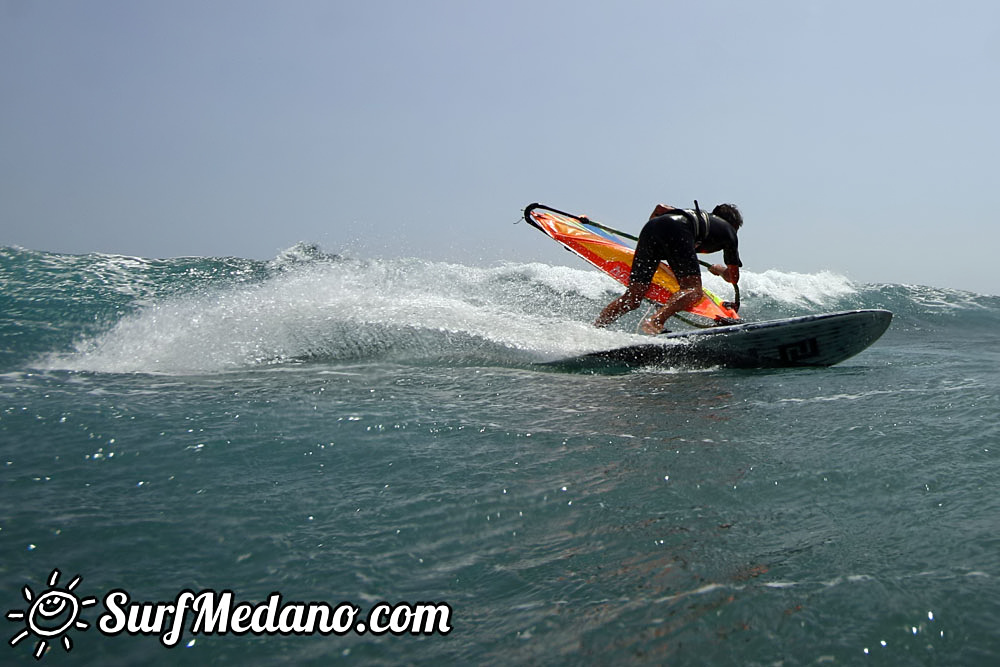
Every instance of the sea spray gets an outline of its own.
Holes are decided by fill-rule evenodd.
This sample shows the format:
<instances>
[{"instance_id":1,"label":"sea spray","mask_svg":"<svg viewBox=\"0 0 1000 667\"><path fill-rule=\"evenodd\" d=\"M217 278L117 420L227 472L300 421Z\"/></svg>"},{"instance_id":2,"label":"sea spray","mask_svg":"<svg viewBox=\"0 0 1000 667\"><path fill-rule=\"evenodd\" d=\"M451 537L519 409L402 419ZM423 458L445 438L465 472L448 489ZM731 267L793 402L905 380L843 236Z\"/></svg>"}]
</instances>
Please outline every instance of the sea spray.
<instances>
[{"instance_id":1,"label":"sea spray","mask_svg":"<svg viewBox=\"0 0 1000 667\"><path fill-rule=\"evenodd\" d=\"M107 372L201 373L311 360L430 359L517 365L634 343L638 314L603 332L589 326L597 312L622 290L617 283L597 271L532 263L507 263L484 267L412 259L355 259L323 252L314 246L299 245L270 261L200 258L153 260L103 255L73 256L5 249L5 283L10 313L16 316L9 327L51 318L64 324L46 334L53 342L34 361L41 368ZM787 273L774 270L743 273L743 318L752 321L864 307L887 307L904 315L915 307L930 313L945 308L983 308L983 298L950 290L859 285L836 273ZM706 274L705 285L725 298L732 286Z\"/></svg>"}]
</instances>

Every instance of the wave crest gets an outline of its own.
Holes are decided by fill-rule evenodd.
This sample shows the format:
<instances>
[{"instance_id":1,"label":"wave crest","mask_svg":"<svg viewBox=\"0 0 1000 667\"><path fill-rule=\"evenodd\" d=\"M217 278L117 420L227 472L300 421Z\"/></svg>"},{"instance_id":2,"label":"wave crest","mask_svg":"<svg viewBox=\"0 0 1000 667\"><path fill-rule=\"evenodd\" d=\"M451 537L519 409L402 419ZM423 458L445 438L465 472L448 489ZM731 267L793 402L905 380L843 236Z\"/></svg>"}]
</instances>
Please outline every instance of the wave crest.
<instances>
[{"instance_id":1,"label":"wave crest","mask_svg":"<svg viewBox=\"0 0 1000 667\"><path fill-rule=\"evenodd\" d=\"M327 253L314 244L296 244L269 261L228 258L181 258L155 260L108 255L60 255L8 248L0 249L0 297L5 301L0 324L9 340L24 341L20 349L8 351L7 358L36 359L45 368L109 372L203 373L308 359L336 361L442 359L459 363L508 364L552 359L647 340L633 333L642 309L605 331L589 326L596 315L623 288L607 276L593 269L511 262L482 267L417 259L358 259ZM806 274L773 270L742 273L742 316L749 321L858 308L886 308L895 312L901 324L967 320L997 322L1000 298L919 286L864 285L832 272ZM730 298L732 287L706 272L705 285L724 298Z\"/></svg>"}]
</instances>

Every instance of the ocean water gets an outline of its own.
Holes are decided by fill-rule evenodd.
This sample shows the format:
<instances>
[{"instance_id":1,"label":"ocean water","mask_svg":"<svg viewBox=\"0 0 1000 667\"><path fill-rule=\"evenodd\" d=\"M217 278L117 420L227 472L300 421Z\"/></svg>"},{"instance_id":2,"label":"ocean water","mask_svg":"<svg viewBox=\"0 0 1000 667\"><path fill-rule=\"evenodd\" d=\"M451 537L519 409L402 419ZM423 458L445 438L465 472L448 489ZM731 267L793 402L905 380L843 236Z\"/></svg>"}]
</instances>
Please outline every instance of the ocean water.
<instances>
[{"instance_id":1,"label":"ocean water","mask_svg":"<svg viewBox=\"0 0 1000 667\"><path fill-rule=\"evenodd\" d=\"M858 308L889 308L896 316L885 337L863 353L833 368L768 371L668 368L597 374L554 371L538 363L635 341L636 313L612 330L594 330L588 322L620 290L596 271L526 263L478 267L421 260L339 257L302 244L269 261L228 258L147 259L104 255L69 256L14 248L0 248L0 595L5 615L0 662L32 664L40 642L42 664L348 664L995 665L1000 653L1000 298L921 286L857 284L837 274L744 273L742 314L748 321ZM363 615L383 603L448 604L448 631L326 634L198 633L189 628L170 649L154 622L114 635L99 626L115 589L151 612L183 592L226 592L259 610L274 592L284 601L350 603ZM89 603L46 624L37 602L47 593Z\"/></svg>"}]
</instances>

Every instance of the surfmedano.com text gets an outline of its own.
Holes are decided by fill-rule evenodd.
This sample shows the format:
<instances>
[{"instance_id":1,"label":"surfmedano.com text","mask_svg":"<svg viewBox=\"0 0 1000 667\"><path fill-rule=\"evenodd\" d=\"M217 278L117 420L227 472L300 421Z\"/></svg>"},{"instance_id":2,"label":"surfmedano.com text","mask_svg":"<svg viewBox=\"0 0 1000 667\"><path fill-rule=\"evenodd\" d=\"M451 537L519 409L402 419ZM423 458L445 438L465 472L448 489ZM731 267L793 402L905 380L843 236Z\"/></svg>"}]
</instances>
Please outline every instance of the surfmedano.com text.
<instances>
[{"instance_id":1,"label":"surfmedano.com text","mask_svg":"<svg viewBox=\"0 0 1000 667\"><path fill-rule=\"evenodd\" d=\"M349 602L332 605L325 602L284 602L280 593L271 593L266 600L258 603L235 602L232 590L216 591L209 589L197 593L183 589L172 602L131 602L129 594L119 588L107 593L103 600L106 611L99 617L97 625L103 635L114 636L124 632L131 635L157 636L165 647L174 647L181 641L186 626L191 635L336 635L342 636L350 633L380 635L388 633L395 635L447 635L451 630L451 606L446 603L378 603L362 616L360 607Z\"/></svg>"}]
</instances>

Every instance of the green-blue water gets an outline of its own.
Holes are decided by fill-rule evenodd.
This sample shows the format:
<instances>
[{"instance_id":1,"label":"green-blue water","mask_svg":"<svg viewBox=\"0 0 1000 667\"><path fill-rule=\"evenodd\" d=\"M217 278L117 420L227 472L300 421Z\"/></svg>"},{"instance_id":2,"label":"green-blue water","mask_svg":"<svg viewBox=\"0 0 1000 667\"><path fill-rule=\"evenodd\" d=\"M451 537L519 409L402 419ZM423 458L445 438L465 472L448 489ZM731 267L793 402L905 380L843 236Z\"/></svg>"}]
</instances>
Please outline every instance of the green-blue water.
<instances>
[{"instance_id":1,"label":"green-blue water","mask_svg":"<svg viewBox=\"0 0 1000 667\"><path fill-rule=\"evenodd\" d=\"M344 259L297 246L272 261L195 258L152 260L101 255L69 256L0 248L0 597L5 611L28 609L25 586L37 597L56 568L64 585L77 574L80 598L123 588L137 601L172 601L181 590L232 589L237 599L258 603L277 590L288 600L351 602L365 610L380 602L448 602L453 630L445 636L189 636L169 650L154 636L104 636L96 626L101 603L82 610L90 629L70 629L71 651L53 639L42 664L333 664L782 664L993 665L1000 659L1000 298L925 287L856 284L834 274L745 273L743 318L753 320L857 308L888 308L894 324L874 347L834 368L775 371L655 369L603 376L542 370L535 363L634 341L635 316L609 332L588 325L619 288L596 272L535 264L474 267L424 261ZM0 661L32 663L37 636L0 646ZM25 621L3 618L5 643L25 629Z\"/></svg>"}]
</instances>

